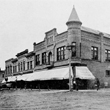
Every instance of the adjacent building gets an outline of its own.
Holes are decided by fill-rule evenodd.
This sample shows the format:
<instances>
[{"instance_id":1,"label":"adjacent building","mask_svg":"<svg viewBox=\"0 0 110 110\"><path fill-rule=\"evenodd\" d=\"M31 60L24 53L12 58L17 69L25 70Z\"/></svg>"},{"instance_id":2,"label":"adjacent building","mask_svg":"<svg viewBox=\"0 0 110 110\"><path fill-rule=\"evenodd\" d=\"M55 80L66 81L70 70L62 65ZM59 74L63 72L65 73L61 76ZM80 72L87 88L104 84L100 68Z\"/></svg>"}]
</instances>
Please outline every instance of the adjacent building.
<instances>
[{"instance_id":1,"label":"adjacent building","mask_svg":"<svg viewBox=\"0 0 110 110\"><path fill-rule=\"evenodd\" d=\"M3 69L2 71L0 67L0 85L1 87L1 83L4 78L5 71Z\"/></svg>"},{"instance_id":2,"label":"adjacent building","mask_svg":"<svg viewBox=\"0 0 110 110\"><path fill-rule=\"evenodd\" d=\"M12 65L13 58L11 58L5 61L5 77L12 76L13 74L13 63Z\"/></svg>"},{"instance_id":3,"label":"adjacent building","mask_svg":"<svg viewBox=\"0 0 110 110\"><path fill-rule=\"evenodd\" d=\"M102 87L107 82L109 87L110 85L110 35L99 31L95 30L82 26L82 24L74 7L73 7L72 11L68 20L66 23L67 27L66 31L62 33L57 33L57 29L55 28L45 33L45 37L44 40L38 43L33 42L33 51L28 53L27 49L24 51L17 54L17 58L13 58L6 61L6 71L5 76L20 74L23 74L29 72L37 71L45 69L50 69L59 67L68 66L69 65L68 60L70 54L71 56L71 65L74 69L76 67L79 66L87 66L92 73L95 77L99 78ZM66 47L71 46L71 50L68 51ZM74 73L77 74L77 73L78 72Z\"/></svg>"},{"instance_id":4,"label":"adjacent building","mask_svg":"<svg viewBox=\"0 0 110 110\"><path fill-rule=\"evenodd\" d=\"M28 53L28 49L25 50L16 54L16 58L12 58L6 61L5 62L5 69L6 67L5 77L12 76L20 75L29 73L33 73L34 65L34 52L33 51L29 52Z\"/></svg>"}]
</instances>

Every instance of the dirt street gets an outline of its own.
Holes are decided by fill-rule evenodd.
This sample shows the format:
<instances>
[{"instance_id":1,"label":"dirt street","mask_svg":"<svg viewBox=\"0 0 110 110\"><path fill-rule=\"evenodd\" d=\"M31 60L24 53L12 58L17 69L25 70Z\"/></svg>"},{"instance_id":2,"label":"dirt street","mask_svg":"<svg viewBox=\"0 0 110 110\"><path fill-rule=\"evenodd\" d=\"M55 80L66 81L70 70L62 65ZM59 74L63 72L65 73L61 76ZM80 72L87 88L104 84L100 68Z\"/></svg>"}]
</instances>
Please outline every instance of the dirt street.
<instances>
[{"instance_id":1,"label":"dirt street","mask_svg":"<svg viewBox=\"0 0 110 110\"><path fill-rule=\"evenodd\" d=\"M70 92L66 91L52 90L49 91L45 90L37 91L39 90L10 90L0 91L0 110L109 110L110 108L110 89L102 89L98 91L94 90L83 90Z\"/></svg>"}]
</instances>

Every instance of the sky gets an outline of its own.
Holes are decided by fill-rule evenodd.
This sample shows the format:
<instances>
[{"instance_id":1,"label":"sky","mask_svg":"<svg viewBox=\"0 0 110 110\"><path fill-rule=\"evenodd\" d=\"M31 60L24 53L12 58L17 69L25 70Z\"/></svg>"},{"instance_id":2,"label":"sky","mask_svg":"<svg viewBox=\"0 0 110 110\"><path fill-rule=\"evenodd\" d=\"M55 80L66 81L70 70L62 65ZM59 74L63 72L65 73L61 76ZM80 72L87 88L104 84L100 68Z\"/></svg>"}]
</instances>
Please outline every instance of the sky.
<instances>
[{"instance_id":1,"label":"sky","mask_svg":"<svg viewBox=\"0 0 110 110\"><path fill-rule=\"evenodd\" d=\"M38 43L44 40L45 35L45 31L46 32L54 28L57 28L57 32L60 33L67 31L66 21L67 22L73 7L73 4L76 10L80 20L82 22L82 26L89 27L89 28L97 30L110 34L110 1L108 0L0 0L0 67L1 69L5 69L5 61L11 58L16 58L16 54L26 49L30 50L28 52L33 51L33 44L34 42Z\"/></svg>"}]
</instances>

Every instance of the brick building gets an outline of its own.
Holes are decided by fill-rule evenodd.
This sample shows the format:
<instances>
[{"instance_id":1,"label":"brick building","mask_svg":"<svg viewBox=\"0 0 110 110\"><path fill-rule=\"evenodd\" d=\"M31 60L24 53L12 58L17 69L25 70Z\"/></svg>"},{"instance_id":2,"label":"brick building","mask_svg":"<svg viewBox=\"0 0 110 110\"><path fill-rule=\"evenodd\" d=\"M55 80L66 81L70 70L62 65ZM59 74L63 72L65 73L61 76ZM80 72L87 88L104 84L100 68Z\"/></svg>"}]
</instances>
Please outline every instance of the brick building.
<instances>
[{"instance_id":1,"label":"brick building","mask_svg":"<svg viewBox=\"0 0 110 110\"><path fill-rule=\"evenodd\" d=\"M20 75L28 73L32 73L34 68L34 52L33 51L29 52L28 53L28 49L25 50L21 52L17 53L16 58L12 58L6 61L5 62L5 69L6 67L5 77L12 76Z\"/></svg>"},{"instance_id":2,"label":"brick building","mask_svg":"<svg viewBox=\"0 0 110 110\"><path fill-rule=\"evenodd\" d=\"M37 71L44 70L42 69L46 70L59 67L68 66L69 51L67 50L67 46L72 45L71 56L71 63L72 67L83 66L81 65L88 67L89 69L95 77L99 78L102 87L106 81L109 85L107 86L110 86L110 35L99 31L95 30L82 26L82 22L80 20L74 7L73 7L72 11L68 20L66 23L67 27L67 31L66 31L62 33L58 34L56 28L53 29L45 33L45 37L44 40L36 44L37 43L33 43L33 52L29 54L27 51L27 49L25 52L17 54L17 59L12 59L8 61L9 63L6 62L6 71L8 70L7 68L12 67L13 67L13 74L20 71L24 73L25 69L21 66L22 68L23 69L19 69L20 67L19 65L23 65L27 64L26 70L30 69L29 68L29 64L31 65L30 68L35 72ZM32 55L32 59L31 61L29 60L31 55ZM34 66L31 68L31 67L34 63ZM73 74L75 70L73 68ZM19 63L19 62L23 62L20 64ZM77 77L77 71L75 74L76 74ZM12 71L11 69L10 72Z\"/></svg>"},{"instance_id":3,"label":"brick building","mask_svg":"<svg viewBox=\"0 0 110 110\"><path fill-rule=\"evenodd\" d=\"M43 41L37 44L35 43L34 42L35 61L35 66L34 70L42 69L48 67L48 64L53 65L54 65L54 67L66 65L68 65L68 56L69 54L67 49L66 48L67 45L73 45L72 53L71 64L76 65L82 63L80 64L85 64L93 74L95 77L99 78L102 86L104 86L104 83L107 82L110 84L110 77L109 79L110 73L110 35L99 31L95 30L82 26L82 22L80 21L76 11L74 7L73 8L73 9L69 18L69 19L66 24L67 26L67 31L66 31L62 33L58 34L56 28L53 29L45 33L45 37Z\"/></svg>"}]
</instances>

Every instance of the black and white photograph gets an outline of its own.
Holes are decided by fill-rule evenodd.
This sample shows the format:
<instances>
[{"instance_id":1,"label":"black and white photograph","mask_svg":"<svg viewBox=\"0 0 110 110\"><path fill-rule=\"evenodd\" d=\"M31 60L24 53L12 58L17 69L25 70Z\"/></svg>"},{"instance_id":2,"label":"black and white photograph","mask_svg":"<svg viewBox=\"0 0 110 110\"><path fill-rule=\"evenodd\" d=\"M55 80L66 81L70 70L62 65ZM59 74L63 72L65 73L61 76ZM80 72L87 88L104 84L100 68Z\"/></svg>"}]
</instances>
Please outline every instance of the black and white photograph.
<instances>
[{"instance_id":1,"label":"black and white photograph","mask_svg":"<svg viewBox=\"0 0 110 110\"><path fill-rule=\"evenodd\" d=\"M0 110L109 110L110 108L110 1L108 0L0 0Z\"/></svg>"}]
</instances>

